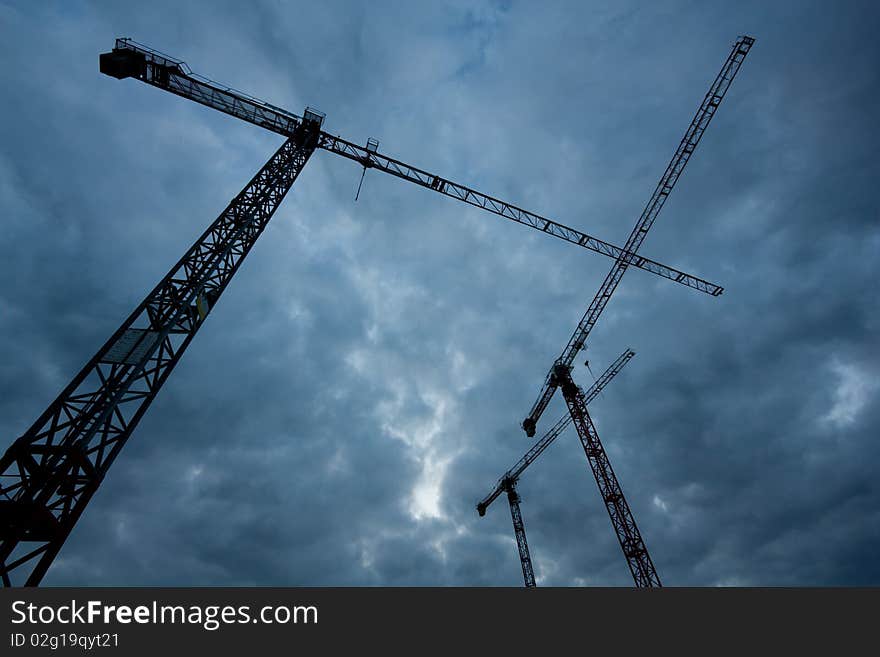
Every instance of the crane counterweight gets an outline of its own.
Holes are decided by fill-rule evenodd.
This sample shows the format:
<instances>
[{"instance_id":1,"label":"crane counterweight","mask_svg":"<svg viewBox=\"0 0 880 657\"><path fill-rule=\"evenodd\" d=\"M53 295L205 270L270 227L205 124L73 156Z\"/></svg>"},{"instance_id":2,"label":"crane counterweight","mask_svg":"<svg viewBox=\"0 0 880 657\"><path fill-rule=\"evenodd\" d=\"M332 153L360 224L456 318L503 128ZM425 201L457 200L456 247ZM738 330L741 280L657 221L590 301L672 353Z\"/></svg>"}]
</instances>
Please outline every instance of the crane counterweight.
<instances>
[{"instance_id":1,"label":"crane counterweight","mask_svg":"<svg viewBox=\"0 0 880 657\"><path fill-rule=\"evenodd\" d=\"M118 79L122 79L130 77L138 77L145 74L147 65L145 54L135 51L127 49L114 48L111 52L103 53L99 55L99 69L101 73Z\"/></svg>"}]
</instances>

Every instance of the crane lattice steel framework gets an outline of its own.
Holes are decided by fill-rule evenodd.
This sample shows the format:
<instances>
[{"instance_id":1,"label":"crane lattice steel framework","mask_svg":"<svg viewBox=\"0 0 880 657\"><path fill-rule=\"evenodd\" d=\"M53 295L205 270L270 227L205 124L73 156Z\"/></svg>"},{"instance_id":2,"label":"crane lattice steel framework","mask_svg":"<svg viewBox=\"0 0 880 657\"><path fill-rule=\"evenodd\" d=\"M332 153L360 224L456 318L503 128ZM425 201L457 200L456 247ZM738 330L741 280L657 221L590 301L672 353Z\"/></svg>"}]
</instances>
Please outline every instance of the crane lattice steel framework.
<instances>
[{"instance_id":1,"label":"crane lattice steel framework","mask_svg":"<svg viewBox=\"0 0 880 657\"><path fill-rule=\"evenodd\" d=\"M720 71L708 90L678 147L623 248L623 253L615 261L562 354L553 364L538 398L522 425L528 437L534 436L538 421L558 388L562 389L563 395L617 538L637 587L659 587L661 581L587 409L586 396L582 389L573 382L571 374L573 363L628 267L639 260L637 252L693 153L756 39L742 35L734 44Z\"/></svg>"},{"instance_id":2,"label":"crane lattice steel framework","mask_svg":"<svg viewBox=\"0 0 880 657\"><path fill-rule=\"evenodd\" d=\"M710 87L658 184L615 262L562 353L548 373L543 387L527 418L523 422L523 427L529 437L534 436L538 420L550 401L555 391L565 380L567 376L563 370L570 372L573 363L628 267L639 262L638 251L712 119L755 40L748 36L742 36L735 43L721 70Z\"/></svg>"},{"instance_id":3,"label":"crane lattice steel framework","mask_svg":"<svg viewBox=\"0 0 880 657\"><path fill-rule=\"evenodd\" d=\"M516 489L516 485L520 477L571 423L573 417L567 413L557 421L549 431L527 451L525 455L498 480L494 489L476 505L479 516L484 516L487 509L503 492L507 493L513 521L513 526L525 582L527 588L535 587L536 583L519 504L521 500ZM636 353L628 348L624 353L620 355L596 381L584 395L584 403L588 405L623 368Z\"/></svg>"},{"instance_id":4,"label":"crane lattice steel framework","mask_svg":"<svg viewBox=\"0 0 880 657\"><path fill-rule=\"evenodd\" d=\"M0 470L3 476L0 503L0 575L5 586L11 585L11 572L29 565L25 584L37 586L122 447L283 199L316 148L322 116L308 111L306 117L264 166L76 376L25 435L15 441L0 460Z\"/></svg>"},{"instance_id":5,"label":"crane lattice steel framework","mask_svg":"<svg viewBox=\"0 0 880 657\"><path fill-rule=\"evenodd\" d=\"M541 439L536 442L516 464L506 471L496 484L495 488L477 504L476 508L480 516L484 516L487 509L500 495L504 489L504 482L509 481L516 482L525 471L556 439L572 422L571 414L566 413L553 425ZM585 394L585 403L589 404L625 366L636 355L633 350L627 349L604 371Z\"/></svg>"},{"instance_id":6,"label":"crane lattice steel framework","mask_svg":"<svg viewBox=\"0 0 880 657\"><path fill-rule=\"evenodd\" d=\"M630 246L623 248L459 184L378 153L378 142L371 139L364 148L322 131L324 114L307 108L302 117L193 73L185 63L128 39L117 39L113 50L100 56L100 71L117 79L134 78L280 134L287 139L276 153L84 367L35 423L9 447L0 460L0 581L8 586L21 580L25 585L38 585L112 463L280 203L314 151L320 148L427 188L585 248L716 297L722 287L636 254Z\"/></svg>"}]
</instances>

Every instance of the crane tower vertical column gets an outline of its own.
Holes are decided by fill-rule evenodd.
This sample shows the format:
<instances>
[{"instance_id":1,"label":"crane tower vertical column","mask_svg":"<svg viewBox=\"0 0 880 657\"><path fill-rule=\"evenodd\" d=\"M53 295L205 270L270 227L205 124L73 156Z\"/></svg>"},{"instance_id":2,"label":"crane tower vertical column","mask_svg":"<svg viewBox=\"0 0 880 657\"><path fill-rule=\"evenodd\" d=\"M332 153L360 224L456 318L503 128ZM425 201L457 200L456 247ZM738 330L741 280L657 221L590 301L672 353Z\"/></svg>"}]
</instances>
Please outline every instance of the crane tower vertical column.
<instances>
[{"instance_id":1,"label":"crane tower vertical column","mask_svg":"<svg viewBox=\"0 0 880 657\"><path fill-rule=\"evenodd\" d=\"M637 587L660 587L661 583L645 544L587 409L584 391L572 381L569 367L559 364L554 370L554 384L561 388L573 422L592 470L602 498Z\"/></svg>"},{"instance_id":2,"label":"crane tower vertical column","mask_svg":"<svg viewBox=\"0 0 880 657\"><path fill-rule=\"evenodd\" d=\"M504 485L507 495L521 563L526 588L534 588L536 585L531 558L528 546L519 504L520 498L517 492L513 481L507 480Z\"/></svg>"},{"instance_id":3,"label":"crane tower vertical column","mask_svg":"<svg viewBox=\"0 0 880 657\"><path fill-rule=\"evenodd\" d=\"M26 433L17 439L0 459L0 579L6 587L21 582L28 587L38 585L84 509L137 424L318 145L323 115L309 109L288 139L101 348Z\"/></svg>"}]
</instances>

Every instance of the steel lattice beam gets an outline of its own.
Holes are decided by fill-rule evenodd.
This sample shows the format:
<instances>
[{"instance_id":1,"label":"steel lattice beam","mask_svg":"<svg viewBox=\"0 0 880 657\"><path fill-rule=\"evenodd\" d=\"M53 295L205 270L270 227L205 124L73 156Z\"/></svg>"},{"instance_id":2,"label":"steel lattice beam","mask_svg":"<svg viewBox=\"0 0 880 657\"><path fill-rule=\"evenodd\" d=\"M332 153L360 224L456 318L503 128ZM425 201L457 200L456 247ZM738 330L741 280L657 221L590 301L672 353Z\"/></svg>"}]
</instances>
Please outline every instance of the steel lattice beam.
<instances>
[{"instance_id":1,"label":"steel lattice beam","mask_svg":"<svg viewBox=\"0 0 880 657\"><path fill-rule=\"evenodd\" d=\"M572 421L570 413L566 413L552 426L550 430L527 451L525 455L498 480L494 489L476 505L477 510L480 516L485 515L486 510L504 490L507 482L516 482L523 473L556 439L569 425ZM623 368L636 353L628 348L598 378L585 394L585 404L589 404Z\"/></svg>"},{"instance_id":2,"label":"steel lattice beam","mask_svg":"<svg viewBox=\"0 0 880 657\"><path fill-rule=\"evenodd\" d=\"M507 495L520 559L526 588L532 588L536 587L536 583L520 508L520 499L515 487L514 482L508 482L505 488Z\"/></svg>"},{"instance_id":3,"label":"steel lattice beam","mask_svg":"<svg viewBox=\"0 0 880 657\"><path fill-rule=\"evenodd\" d=\"M637 587L661 587L661 582L622 490L587 409L585 392L572 381L568 368L559 368L558 373L559 379L557 383L561 388L572 419L594 476L613 527Z\"/></svg>"},{"instance_id":4,"label":"steel lattice beam","mask_svg":"<svg viewBox=\"0 0 880 657\"><path fill-rule=\"evenodd\" d=\"M711 85L679 145L623 248L624 256L617 258L568 343L548 374L538 398L522 424L523 428L530 437L535 434L537 422L549 403L555 391L554 371L558 365L571 366L628 267L637 261L637 252L693 153L755 40L751 37L743 36L737 40L720 71Z\"/></svg>"},{"instance_id":5,"label":"steel lattice beam","mask_svg":"<svg viewBox=\"0 0 880 657\"><path fill-rule=\"evenodd\" d=\"M318 147L350 159L367 168L374 168L518 223L541 231L565 241L617 260L623 258L631 265L694 289L715 296L721 295L723 287L626 250L565 225L418 168L322 131ZM101 56L102 71L115 77L131 77L285 136L289 135L301 119L297 115L193 73L185 63L129 39L117 39L114 50Z\"/></svg>"},{"instance_id":6,"label":"steel lattice beam","mask_svg":"<svg viewBox=\"0 0 880 657\"><path fill-rule=\"evenodd\" d=\"M440 177L334 136L324 133L319 147L353 160L368 168L374 168L419 185L523 225L536 229L568 242L614 259L626 258L629 263L636 267L713 296L719 296L723 291L722 287L645 257L626 253L619 247L570 227L528 211L465 186Z\"/></svg>"},{"instance_id":7,"label":"steel lattice beam","mask_svg":"<svg viewBox=\"0 0 880 657\"><path fill-rule=\"evenodd\" d=\"M24 435L14 442L0 460L0 578L7 587L21 574L25 586L37 586L128 438L316 148L320 129L320 117L312 114L312 119L301 121L295 131L111 337Z\"/></svg>"}]
</instances>

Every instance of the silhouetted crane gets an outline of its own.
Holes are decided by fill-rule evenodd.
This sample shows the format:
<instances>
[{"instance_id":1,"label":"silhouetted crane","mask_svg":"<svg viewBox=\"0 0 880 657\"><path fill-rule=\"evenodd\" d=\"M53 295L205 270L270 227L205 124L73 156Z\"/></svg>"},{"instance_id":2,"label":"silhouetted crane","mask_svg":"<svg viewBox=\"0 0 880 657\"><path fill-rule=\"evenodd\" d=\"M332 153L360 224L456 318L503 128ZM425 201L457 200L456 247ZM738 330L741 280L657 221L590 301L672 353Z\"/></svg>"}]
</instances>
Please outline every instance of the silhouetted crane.
<instances>
[{"instance_id":1,"label":"silhouetted crane","mask_svg":"<svg viewBox=\"0 0 880 657\"><path fill-rule=\"evenodd\" d=\"M182 62L128 39L117 39L113 50L100 56L100 71L118 79L131 77L278 133L287 139L273 156L65 388L33 425L9 447L0 460L0 576L4 585L12 585L12 574L23 574L25 585L37 586L130 435L312 154L320 148L353 160L365 168L374 168L628 264L717 297L723 288L621 248L564 225L381 154L374 139L362 147L322 131L324 114L309 108L300 116L195 74Z\"/></svg>"},{"instance_id":2,"label":"silhouetted crane","mask_svg":"<svg viewBox=\"0 0 880 657\"><path fill-rule=\"evenodd\" d=\"M516 490L516 484L523 473L569 425L572 419L570 414L566 413L563 417L559 419L547 433L528 450L524 456L499 479L494 489L476 505L480 517L484 516L488 506L504 492L508 495L514 529L526 587L536 587L532 564L519 504L521 500ZM628 349L616 359L585 394L585 403L590 403L626 364L635 355L634 351Z\"/></svg>"},{"instance_id":3,"label":"silhouetted crane","mask_svg":"<svg viewBox=\"0 0 880 657\"><path fill-rule=\"evenodd\" d=\"M748 36L741 36L735 43L721 70L710 87L662 177L623 248L624 254L616 260L562 354L554 363L546 378L540 396L521 425L529 437L535 434L537 422L558 386L562 392L620 544L637 587L661 586L661 582L588 411L584 392L572 381L571 372L574 361L629 265L635 262L637 252L699 142L755 40Z\"/></svg>"},{"instance_id":4,"label":"silhouetted crane","mask_svg":"<svg viewBox=\"0 0 880 657\"><path fill-rule=\"evenodd\" d=\"M532 588L536 587L536 582L522 518L520 507L520 498L516 490L514 481L506 479L503 485L503 489L507 494L518 550L526 588Z\"/></svg>"},{"instance_id":5,"label":"silhouetted crane","mask_svg":"<svg viewBox=\"0 0 880 657\"><path fill-rule=\"evenodd\" d=\"M503 484L506 480L516 482L523 473L571 423L572 419L570 414L566 412L551 428L547 433L530 448L523 457L500 478L491 492L477 504L476 508L480 516L484 516L487 509L504 490ZM603 372L585 394L585 403L589 404L599 395L604 388L623 368L635 354L633 350L627 349Z\"/></svg>"}]
</instances>

